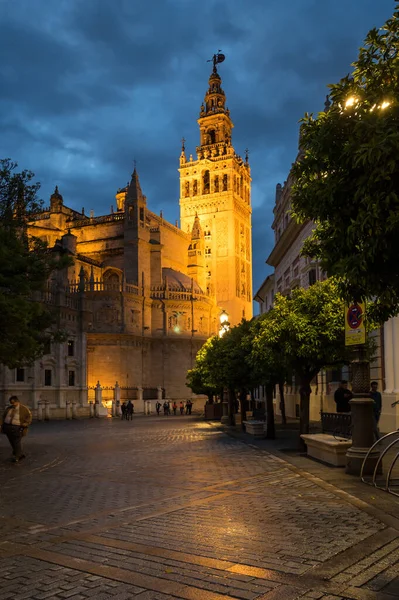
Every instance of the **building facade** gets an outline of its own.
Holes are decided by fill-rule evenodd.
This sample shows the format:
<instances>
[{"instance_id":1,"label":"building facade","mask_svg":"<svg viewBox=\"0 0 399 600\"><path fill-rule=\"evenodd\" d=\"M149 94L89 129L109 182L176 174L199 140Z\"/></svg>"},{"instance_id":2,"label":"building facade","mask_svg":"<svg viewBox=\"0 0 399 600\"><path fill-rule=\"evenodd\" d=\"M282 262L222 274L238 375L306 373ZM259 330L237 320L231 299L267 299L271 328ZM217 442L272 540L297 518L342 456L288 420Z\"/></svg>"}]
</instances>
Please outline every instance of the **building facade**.
<instances>
[{"instance_id":1,"label":"building facade","mask_svg":"<svg viewBox=\"0 0 399 600\"><path fill-rule=\"evenodd\" d=\"M313 222L307 222L299 225L290 217L292 176L291 172L284 185L277 184L272 228L275 236L275 244L266 262L274 269L274 273L265 280L254 296L259 305L261 314L270 310L275 293L289 294L296 286L306 288L318 281L324 279L325 275L316 262L300 254L304 241L311 233L314 227ZM377 381L382 395L383 404L380 422L381 431L390 431L399 428L399 404L392 406L399 398L399 318L395 317L387 322L384 327L372 333L376 344L374 359L370 365L370 378ZM313 382L310 409L310 419L316 421L320 420L320 411L335 412L334 394L341 378L350 379L350 369L345 367L339 370L328 369L320 372ZM294 379L285 385L286 416L294 418L299 417L299 393ZM263 392L261 388L257 393L257 400L265 401ZM277 392L276 405L276 414L280 413L279 395Z\"/></svg>"},{"instance_id":2,"label":"building facade","mask_svg":"<svg viewBox=\"0 0 399 600\"><path fill-rule=\"evenodd\" d=\"M109 405L117 387L122 400L132 398L137 411L143 411L145 402L162 397L178 400L192 396L186 385L186 372L193 366L196 354L206 339L218 332L220 311L226 310L232 325L252 316L250 170L247 156L244 162L235 152L231 139L232 124L218 72L214 67L200 115L200 145L197 149L197 159L186 159L184 146L180 158L180 205L181 227L170 223L150 210L135 168L129 185L116 191L116 212L97 217L68 208L57 188L50 198L50 206L30 219L29 234L44 239L53 251L66 252L73 258L74 265L54 275L42 300L52 305L57 315L57 324L65 333L65 342L53 345L43 357L33 365L14 370L0 367L0 403L4 404L13 392L34 410L34 416L53 418L87 415L97 387L101 386L103 403Z\"/></svg>"},{"instance_id":3,"label":"building facade","mask_svg":"<svg viewBox=\"0 0 399 600\"><path fill-rule=\"evenodd\" d=\"M216 296L218 304L228 312L231 325L237 325L243 318L250 319L252 315L252 245L251 222L251 178L247 153L244 160L235 152L232 142L232 132L233 126L219 74L214 66L198 121L200 132L200 143L196 150L196 161L191 154L187 160L184 144L180 158L180 207L181 227L184 232L190 233L195 216L199 216L204 232L205 251L204 272L201 282L208 293Z\"/></svg>"}]
</instances>

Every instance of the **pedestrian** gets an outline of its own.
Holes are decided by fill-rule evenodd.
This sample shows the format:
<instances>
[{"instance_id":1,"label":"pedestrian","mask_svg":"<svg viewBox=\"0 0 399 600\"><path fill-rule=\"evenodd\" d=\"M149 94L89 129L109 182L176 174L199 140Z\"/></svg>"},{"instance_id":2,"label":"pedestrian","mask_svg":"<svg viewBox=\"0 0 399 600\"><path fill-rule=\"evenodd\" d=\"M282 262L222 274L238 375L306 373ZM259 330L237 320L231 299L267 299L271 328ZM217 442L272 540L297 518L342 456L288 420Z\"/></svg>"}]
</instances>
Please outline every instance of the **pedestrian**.
<instances>
[{"instance_id":1,"label":"pedestrian","mask_svg":"<svg viewBox=\"0 0 399 600\"><path fill-rule=\"evenodd\" d=\"M193 402L190 399L189 402L189 413L187 414L191 415L192 411Z\"/></svg>"},{"instance_id":2,"label":"pedestrian","mask_svg":"<svg viewBox=\"0 0 399 600\"><path fill-rule=\"evenodd\" d=\"M127 408L126 403L127 402L123 401L121 407L122 416L122 420L127 419Z\"/></svg>"},{"instance_id":3,"label":"pedestrian","mask_svg":"<svg viewBox=\"0 0 399 600\"><path fill-rule=\"evenodd\" d=\"M173 413L175 415L176 415L177 407L177 403L174 401L172 405Z\"/></svg>"},{"instance_id":4,"label":"pedestrian","mask_svg":"<svg viewBox=\"0 0 399 600\"><path fill-rule=\"evenodd\" d=\"M339 385L338 389L335 392L334 396L334 400L336 404L336 413L347 413L351 411L350 403L349 402L353 397L353 393L348 388L348 383L346 380L342 380Z\"/></svg>"},{"instance_id":5,"label":"pedestrian","mask_svg":"<svg viewBox=\"0 0 399 600\"><path fill-rule=\"evenodd\" d=\"M183 415L184 413L184 404L181 400L180 402L180 414Z\"/></svg>"},{"instance_id":6,"label":"pedestrian","mask_svg":"<svg viewBox=\"0 0 399 600\"><path fill-rule=\"evenodd\" d=\"M134 411L134 406L130 399L126 406L126 414L127 420L132 420L133 415Z\"/></svg>"},{"instance_id":7,"label":"pedestrian","mask_svg":"<svg viewBox=\"0 0 399 600\"><path fill-rule=\"evenodd\" d=\"M9 400L9 405L3 413L1 421L1 430L7 437L11 446L13 455L12 460L16 463L25 458L22 446L22 438L27 435L28 428L32 421L32 414L28 407L20 403L18 396L12 395Z\"/></svg>"},{"instance_id":8,"label":"pedestrian","mask_svg":"<svg viewBox=\"0 0 399 600\"><path fill-rule=\"evenodd\" d=\"M373 399L374 432L376 440L380 439L380 434L378 425L381 413L382 405L382 399L381 394L378 390L378 384L376 381L372 381L370 385L371 385L370 398Z\"/></svg>"},{"instance_id":9,"label":"pedestrian","mask_svg":"<svg viewBox=\"0 0 399 600\"><path fill-rule=\"evenodd\" d=\"M163 403L164 415L165 416L169 415L169 403L165 400L164 405Z\"/></svg>"},{"instance_id":10,"label":"pedestrian","mask_svg":"<svg viewBox=\"0 0 399 600\"><path fill-rule=\"evenodd\" d=\"M156 407L156 411L158 416L159 416L161 407L162 406L160 402L158 401L157 400Z\"/></svg>"}]
</instances>

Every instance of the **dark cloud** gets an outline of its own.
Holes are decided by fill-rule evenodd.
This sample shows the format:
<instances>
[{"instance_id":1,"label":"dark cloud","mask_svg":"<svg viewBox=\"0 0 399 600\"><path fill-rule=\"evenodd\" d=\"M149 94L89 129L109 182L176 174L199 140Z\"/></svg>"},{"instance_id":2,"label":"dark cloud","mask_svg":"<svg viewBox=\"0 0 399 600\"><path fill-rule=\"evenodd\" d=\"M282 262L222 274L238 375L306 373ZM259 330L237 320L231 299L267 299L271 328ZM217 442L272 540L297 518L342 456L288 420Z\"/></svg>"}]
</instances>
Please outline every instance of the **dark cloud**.
<instances>
[{"instance_id":1,"label":"dark cloud","mask_svg":"<svg viewBox=\"0 0 399 600\"><path fill-rule=\"evenodd\" d=\"M253 247L255 291L270 270L264 263L273 245L272 224L275 184L285 180L297 152L298 122L305 111L316 112L322 109L328 83L334 83L347 73L368 30L383 23L392 14L392 0L341 0L322 6L318 0L302 0L289 6L279 0L210 0L200 3L189 0L155 0L144 2L125 0L61 0L51 3L47 0L0 2L0 132L0 157L9 156L37 174L45 202L57 182L69 206L99 214L109 212L117 188L127 183L136 158L144 192L152 209L174 222L178 215L180 138L184 135L188 152L194 154L199 135L196 120L206 88L210 67L205 61L220 47L227 57L220 70L235 127L232 138L239 154L249 147L253 182Z\"/></svg>"}]
</instances>

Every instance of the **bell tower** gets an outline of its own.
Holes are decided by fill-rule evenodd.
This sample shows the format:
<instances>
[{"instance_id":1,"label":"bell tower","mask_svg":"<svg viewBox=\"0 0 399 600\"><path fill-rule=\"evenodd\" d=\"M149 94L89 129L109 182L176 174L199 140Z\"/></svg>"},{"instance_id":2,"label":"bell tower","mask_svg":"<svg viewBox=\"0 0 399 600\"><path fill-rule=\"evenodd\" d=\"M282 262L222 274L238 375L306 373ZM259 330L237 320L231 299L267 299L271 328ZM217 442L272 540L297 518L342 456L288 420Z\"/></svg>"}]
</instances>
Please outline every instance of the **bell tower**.
<instances>
[{"instance_id":1,"label":"bell tower","mask_svg":"<svg viewBox=\"0 0 399 600\"><path fill-rule=\"evenodd\" d=\"M227 311L231 325L238 324L244 316L248 320L252 317L252 247L251 224L251 202L250 198L251 178L247 152L244 160L237 155L232 144L232 134L233 124L226 103L225 94L221 86L222 82L216 65L224 60L224 55L218 54L213 56L213 69L209 79L209 86L202 104L198 121L200 133L200 144L196 149L196 160L191 154L187 160L184 138L180 158L180 212L181 228L190 234L197 218L204 233L204 259L206 291L216 297L219 306Z\"/></svg>"}]
</instances>

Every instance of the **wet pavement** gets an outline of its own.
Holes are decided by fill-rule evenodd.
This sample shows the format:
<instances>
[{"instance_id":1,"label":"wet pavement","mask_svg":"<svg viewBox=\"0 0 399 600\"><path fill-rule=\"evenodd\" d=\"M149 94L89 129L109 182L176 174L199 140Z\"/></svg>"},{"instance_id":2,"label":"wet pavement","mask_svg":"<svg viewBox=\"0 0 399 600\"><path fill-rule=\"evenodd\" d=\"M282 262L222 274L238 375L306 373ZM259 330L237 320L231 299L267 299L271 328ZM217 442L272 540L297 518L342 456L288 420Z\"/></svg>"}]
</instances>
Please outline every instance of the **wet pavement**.
<instances>
[{"instance_id":1,"label":"wet pavement","mask_svg":"<svg viewBox=\"0 0 399 600\"><path fill-rule=\"evenodd\" d=\"M26 439L27 459L16 465L10 463L6 436L0 436L0 600L59 599L215 600L225 598L256 600L330 599L391 600L399 597L399 523L394 502L347 476L339 469L329 468L299 456L289 456L263 439L253 444L246 434L227 435L221 428L195 417L135 417L132 423L113 419L35 423Z\"/></svg>"}]
</instances>

